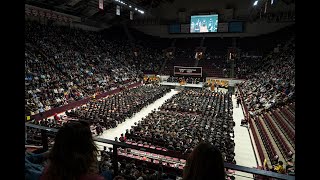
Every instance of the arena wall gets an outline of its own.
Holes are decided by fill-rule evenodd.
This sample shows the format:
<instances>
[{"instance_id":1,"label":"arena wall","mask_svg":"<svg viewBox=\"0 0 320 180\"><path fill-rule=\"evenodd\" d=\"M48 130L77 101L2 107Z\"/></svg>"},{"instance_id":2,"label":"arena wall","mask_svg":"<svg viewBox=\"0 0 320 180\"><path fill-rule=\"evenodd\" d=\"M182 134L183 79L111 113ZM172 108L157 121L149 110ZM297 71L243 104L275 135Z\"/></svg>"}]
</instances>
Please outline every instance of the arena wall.
<instances>
[{"instance_id":1,"label":"arena wall","mask_svg":"<svg viewBox=\"0 0 320 180\"><path fill-rule=\"evenodd\" d=\"M192 34L169 34L168 31L168 25L132 25L131 27L137 30L153 36L158 36L162 38L176 38L197 37L243 37L256 36L264 34L266 34L279 30L292 24L294 24L294 22L271 23L264 22L260 22L252 23L246 22L244 28L244 32L242 33L217 33L197 34L198 33Z\"/></svg>"}]
</instances>

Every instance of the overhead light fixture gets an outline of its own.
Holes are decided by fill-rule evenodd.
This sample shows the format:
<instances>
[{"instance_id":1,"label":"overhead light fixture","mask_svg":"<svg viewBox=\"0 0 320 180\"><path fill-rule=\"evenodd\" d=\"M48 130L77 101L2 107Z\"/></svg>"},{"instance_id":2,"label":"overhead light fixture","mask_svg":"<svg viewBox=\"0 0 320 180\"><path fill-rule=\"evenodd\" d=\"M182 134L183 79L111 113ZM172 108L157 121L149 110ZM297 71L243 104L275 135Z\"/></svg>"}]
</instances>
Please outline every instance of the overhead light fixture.
<instances>
[{"instance_id":1,"label":"overhead light fixture","mask_svg":"<svg viewBox=\"0 0 320 180\"><path fill-rule=\"evenodd\" d=\"M256 0L253 5L254 6L256 6L258 4L258 0Z\"/></svg>"},{"instance_id":2,"label":"overhead light fixture","mask_svg":"<svg viewBox=\"0 0 320 180\"><path fill-rule=\"evenodd\" d=\"M129 5L129 9L130 8L133 6Z\"/></svg>"},{"instance_id":3,"label":"overhead light fixture","mask_svg":"<svg viewBox=\"0 0 320 180\"><path fill-rule=\"evenodd\" d=\"M144 14L144 11L141 11L142 14Z\"/></svg>"},{"instance_id":4,"label":"overhead light fixture","mask_svg":"<svg viewBox=\"0 0 320 180\"><path fill-rule=\"evenodd\" d=\"M271 6L274 2L274 0L271 0Z\"/></svg>"},{"instance_id":5,"label":"overhead light fixture","mask_svg":"<svg viewBox=\"0 0 320 180\"><path fill-rule=\"evenodd\" d=\"M137 8L134 9L137 10Z\"/></svg>"}]
</instances>

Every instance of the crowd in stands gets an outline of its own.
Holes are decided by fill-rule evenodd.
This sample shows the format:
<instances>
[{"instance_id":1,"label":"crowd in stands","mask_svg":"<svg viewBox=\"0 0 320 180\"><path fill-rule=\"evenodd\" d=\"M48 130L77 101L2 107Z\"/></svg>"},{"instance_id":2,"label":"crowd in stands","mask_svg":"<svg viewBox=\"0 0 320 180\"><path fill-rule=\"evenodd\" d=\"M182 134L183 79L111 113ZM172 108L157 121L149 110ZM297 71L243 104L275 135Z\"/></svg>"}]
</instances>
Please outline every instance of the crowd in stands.
<instances>
[{"instance_id":1,"label":"crowd in stands","mask_svg":"<svg viewBox=\"0 0 320 180\"><path fill-rule=\"evenodd\" d=\"M257 66L251 67L247 71L253 74L247 75L248 79L239 85L244 95L244 102L249 109L249 113L253 116L271 108L275 106L280 106L286 104L295 100L295 53L294 38L292 38L281 48L279 53L273 52L266 57L262 63Z\"/></svg>"},{"instance_id":2,"label":"crowd in stands","mask_svg":"<svg viewBox=\"0 0 320 180\"><path fill-rule=\"evenodd\" d=\"M226 162L234 162L234 147L235 145L233 140L234 134L233 130L234 122L232 116L232 108L231 94L227 93L227 94L212 92L208 90L183 90L183 91L174 96L161 106L159 111L153 111L134 126L131 130L126 132L125 136L130 143L146 144L152 146L165 148L176 153L190 153L197 144L201 142L208 142L218 147L224 156Z\"/></svg>"},{"instance_id":3,"label":"crowd in stands","mask_svg":"<svg viewBox=\"0 0 320 180\"><path fill-rule=\"evenodd\" d=\"M248 109L249 115L253 123L253 128L256 127L261 137L263 146L266 150L268 156L272 167L269 167L267 163L264 166L265 168L275 172L292 175L295 175L294 154L294 142L295 136L294 117L295 87L295 37L293 36L286 41L280 44L268 55L263 58L249 58L241 62L240 74L245 76L247 79L238 86L242 92L244 107ZM284 111L288 108L291 109L289 114L280 115L284 109ZM240 92L237 96L240 97Z\"/></svg>"},{"instance_id":4,"label":"crowd in stands","mask_svg":"<svg viewBox=\"0 0 320 180\"><path fill-rule=\"evenodd\" d=\"M195 55L196 53L194 48L176 48L175 51L174 56L175 54L175 58L182 58L195 59Z\"/></svg>"},{"instance_id":5,"label":"crowd in stands","mask_svg":"<svg viewBox=\"0 0 320 180\"><path fill-rule=\"evenodd\" d=\"M126 41L106 40L102 33L86 31L79 29L73 29L52 24L42 24L32 21L26 21L25 26L25 37L26 41L25 60L26 109L27 114L36 114L75 101L97 94L118 88L125 84L142 80L143 75L142 71L149 71L156 72L160 70L162 59L161 52L139 44L133 45Z\"/></svg>"},{"instance_id":6,"label":"crowd in stands","mask_svg":"<svg viewBox=\"0 0 320 180\"><path fill-rule=\"evenodd\" d=\"M191 84L199 84L201 82L201 78L191 77L183 77L171 76L165 81L170 82L178 83L185 82Z\"/></svg>"},{"instance_id":7,"label":"crowd in stands","mask_svg":"<svg viewBox=\"0 0 320 180\"><path fill-rule=\"evenodd\" d=\"M25 93L26 103L26 112L30 112L31 116L36 113L43 112L52 108L61 106L62 105L68 103L68 101L65 97L65 92L68 92L70 97L69 102L73 99L79 99L83 98L83 94L84 92L77 88L72 88L73 84L71 80L66 78L63 74L58 71L52 66L40 55L32 52L34 50L31 50L25 53L25 65L26 63L25 72L25 84L26 89Z\"/></svg>"},{"instance_id":8,"label":"crowd in stands","mask_svg":"<svg viewBox=\"0 0 320 180\"><path fill-rule=\"evenodd\" d=\"M217 55L213 49L211 48L207 48L207 49L203 54L202 58L196 63L195 57L196 53L193 49L181 50L183 49L175 48L177 49L174 54L174 59L172 60L168 60L166 64L164 69L163 74L169 75L173 74L174 66L181 66L192 67L196 66L198 67L202 67L203 74L214 77L224 77L224 74L229 66L226 62L226 56L224 55Z\"/></svg>"},{"instance_id":9,"label":"crowd in stands","mask_svg":"<svg viewBox=\"0 0 320 180\"><path fill-rule=\"evenodd\" d=\"M144 73L145 74L156 74L160 72L161 66L165 60L164 57L163 53L158 49L147 47L144 46L136 43L135 48L138 49L136 58L134 59L137 59L138 65L137 65Z\"/></svg>"},{"instance_id":10,"label":"crowd in stands","mask_svg":"<svg viewBox=\"0 0 320 180\"><path fill-rule=\"evenodd\" d=\"M241 57L237 60L236 65L235 71L236 75L237 78L242 79L247 78L247 75L251 72L251 68L257 65L257 64L261 64L263 59L262 57L250 56L246 57L244 56L242 57Z\"/></svg>"},{"instance_id":11,"label":"crowd in stands","mask_svg":"<svg viewBox=\"0 0 320 180\"><path fill-rule=\"evenodd\" d=\"M204 76L213 77L225 77L225 76L227 73L227 68L229 68L229 66L227 62L227 58L226 55L217 55L213 49L211 48L207 48L204 54L204 58L198 61L198 67L202 67L202 70L204 74L207 74Z\"/></svg>"},{"instance_id":12,"label":"crowd in stands","mask_svg":"<svg viewBox=\"0 0 320 180\"><path fill-rule=\"evenodd\" d=\"M280 160L278 156L274 156L276 157L272 160L275 161L271 164L273 164L271 168L268 167L269 170L275 172L283 174L294 175L295 175L295 154L293 152L289 151L288 156L289 154L289 157L286 161L286 163Z\"/></svg>"}]
</instances>

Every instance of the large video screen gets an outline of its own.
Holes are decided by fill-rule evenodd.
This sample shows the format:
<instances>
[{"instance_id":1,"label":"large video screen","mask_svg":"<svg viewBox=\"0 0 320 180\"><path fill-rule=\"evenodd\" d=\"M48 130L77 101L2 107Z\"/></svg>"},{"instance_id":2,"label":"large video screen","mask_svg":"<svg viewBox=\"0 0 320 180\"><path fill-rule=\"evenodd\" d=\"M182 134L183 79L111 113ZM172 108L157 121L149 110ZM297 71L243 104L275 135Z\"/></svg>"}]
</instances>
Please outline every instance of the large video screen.
<instances>
[{"instance_id":1,"label":"large video screen","mask_svg":"<svg viewBox=\"0 0 320 180\"><path fill-rule=\"evenodd\" d=\"M218 26L218 14L213 14L215 15L203 15L191 16L190 29L190 33L202 33L213 32L217 32Z\"/></svg>"}]
</instances>

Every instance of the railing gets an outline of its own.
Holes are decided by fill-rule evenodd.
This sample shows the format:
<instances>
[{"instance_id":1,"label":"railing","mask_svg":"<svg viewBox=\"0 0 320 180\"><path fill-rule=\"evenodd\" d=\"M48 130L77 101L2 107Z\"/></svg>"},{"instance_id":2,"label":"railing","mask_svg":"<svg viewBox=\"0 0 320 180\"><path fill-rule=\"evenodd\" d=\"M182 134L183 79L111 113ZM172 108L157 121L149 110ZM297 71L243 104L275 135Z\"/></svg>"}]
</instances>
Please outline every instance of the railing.
<instances>
[{"instance_id":1,"label":"railing","mask_svg":"<svg viewBox=\"0 0 320 180\"><path fill-rule=\"evenodd\" d=\"M145 148L135 145L128 144L120 142L116 142L111 140L104 139L95 137L94 140L98 142L109 144L113 145L113 156L114 162L113 160L114 174L117 175L118 173L118 148L128 148L151 153L182 159L186 159L186 155L173 154L167 151L163 151L154 149ZM281 174L269 171L261 170L255 168L251 168L237 165L228 163L224 163L225 167L225 168L256 175L272 178L287 180L294 180L295 178L294 176L284 175L286 174ZM44 150L48 150L49 149L48 144L48 138L47 133L50 132L56 133L59 129L50 128L42 126L36 125L29 123L25 123L26 127L39 129L41 131L42 141L42 145Z\"/></svg>"}]
</instances>

